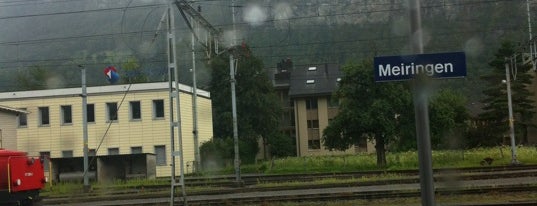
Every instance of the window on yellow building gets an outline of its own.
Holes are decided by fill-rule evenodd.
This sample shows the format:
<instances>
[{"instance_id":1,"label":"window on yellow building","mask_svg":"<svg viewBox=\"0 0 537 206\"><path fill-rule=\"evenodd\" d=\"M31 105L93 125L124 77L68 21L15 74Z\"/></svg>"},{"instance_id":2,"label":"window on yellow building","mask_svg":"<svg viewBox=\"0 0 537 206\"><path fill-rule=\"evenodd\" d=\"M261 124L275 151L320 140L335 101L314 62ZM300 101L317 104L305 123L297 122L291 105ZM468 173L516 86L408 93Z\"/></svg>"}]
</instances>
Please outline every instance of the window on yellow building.
<instances>
[{"instance_id":1,"label":"window on yellow building","mask_svg":"<svg viewBox=\"0 0 537 206\"><path fill-rule=\"evenodd\" d=\"M106 103L107 115L107 120L108 122L113 121L117 121L118 119L118 114L117 103L115 102L108 102L110 103Z\"/></svg>"},{"instance_id":2,"label":"window on yellow building","mask_svg":"<svg viewBox=\"0 0 537 206\"><path fill-rule=\"evenodd\" d=\"M306 109L309 110L313 110L318 108L317 99L318 98L310 98L306 99Z\"/></svg>"},{"instance_id":3,"label":"window on yellow building","mask_svg":"<svg viewBox=\"0 0 537 206\"><path fill-rule=\"evenodd\" d=\"M156 164L159 166L165 166L166 164L166 149L165 145L158 145L154 147L155 151Z\"/></svg>"},{"instance_id":4,"label":"window on yellow building","mask_svg":"<svg viewBox=\"0 0 537 206\"><path fill-rule=\"evenodd\" d=\"M48 126L50 124L49 117L49 107L40 107L38 108L39 114L39 120L40 126Z\"/></svg>"},{"instance_id":5,"label":"window on yellow building","mask_svg":"<svg viewBox=\"0 0 537 206\"><path fill-rule=\"evenodd\" d=\"M312 140L308 140L308 149L320 149L320 139L310 139Z\"/></svg>"},{"instance_id":6,"label":"window on yellow building","mask_svg":"<svg viewBox=\"0 0 537 206\"><path fill-rule=\"evenodd\" d=\"M87 122L95 122L95 109L94 104L87 104Z\"/></svg>"},{"instance_id":7,"label":"window on yellow building","mask_svg":"<svg viewBox=\"0 0 537 206\"><path fill-rule=\"evenodd\" d=\"M164 100L153 100L153 118L164 118Z\"/></svg>"},{"instance_id":8,"label":"window on yellow building","mask_svg":"<svg viewBox=\"0 0 537 206\"><path fill-rule=\"evenodd\" d=\"M72 109L70 105L63 105L60 107L61 111L61 116L62 124L72 124Z\"/></svg>"},{"instance_id":9,"label":"window on yellow building","mask_svg":"<svg viewBox=\"0 0 537 206\"><path fill-rule=\"evenodd\" d=\"M308 149L320 149L320 140L319 129L308 129Z\"/></svg>"},{"instance_id":10,"label":"window on yellow building","mask_svg":"<svg viewBox=\"0 0 537 206\"><path fill-rule=\"evenodd\" d=\"M307 120L307 127L310 129L319 129L319 120Z\"/></svg>"},{"instance_id":11,"label":"window on yellow building","mask_svg":"<svg viewBox=\"0 0 537 206\"><path fill-rule=\"evenodd\" d=\"M130 107L130 114L131 120L140 120L141 118L141 105L140 101L132 101L129 103Z\"/></svg>"},{"instance_id":12,"label":"window on yellow building","mask_svg":"<svg viewBox=\"0 0 537 206\"><path fill-rule=\"evenodd\" d=\"M119 155L119 148L108 148L108 155Z\"/></svg>"},{"instance_id":13,"label":"window on yellow building","mask_svg":"<svg viewBox=\"0 0 537 206\"><path fill-rule=\"evenodd\" d=\"M63 151L62 152L62 157L67 158L73 157L73 151L71 150L65 150Z\"/></svg>"},{"instance_id":14,"label":"window on yellow building","mask_svg":"<svg viewBox=\"0 0 537 206\"><path fill-rule=\"evenodd\" d=\"M18 116L18 126L21 127L27 127L27 114L23 113L20 113ZM26 110L26 108L21 108L21 110Z\"/></svg>"},{"instance_id":15,"label":"window on yellow building","mask_svg":"<svg viewBox=\"0 0 537 206\"><path fill-rule=\"evenodd\" d=\"M88 156L96 156L96 150L94 149L89 149L88 152Z\"/></svg>"},{"instance_id":16,"label":"window on yellow building","mask_svg":"<svg viewBox=\"0 0 537 206\"><path fill-rule=\"evenodd\" d=\"M136 146L138 147L131 147L131 154L141 154L142 152L142 147L140 146Z\"/></svg>"}]
</instances>

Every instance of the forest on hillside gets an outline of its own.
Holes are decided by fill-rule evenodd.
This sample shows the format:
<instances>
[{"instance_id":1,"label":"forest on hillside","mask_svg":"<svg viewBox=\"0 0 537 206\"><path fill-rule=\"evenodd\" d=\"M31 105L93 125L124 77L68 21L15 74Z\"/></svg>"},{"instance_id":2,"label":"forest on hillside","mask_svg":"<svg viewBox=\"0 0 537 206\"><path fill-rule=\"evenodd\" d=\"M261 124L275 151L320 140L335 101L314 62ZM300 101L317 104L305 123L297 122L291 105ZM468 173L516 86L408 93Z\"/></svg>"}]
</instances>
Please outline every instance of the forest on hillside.
<instances>
[{"instance_id":1,"label":"forest on hillside","mask_svg":"<svg viewBox=\"0 0 537 206\"><path fill-rule=\"evenodd\" d=\"M41 82L45 88L79 87L80 72L76 65L84 64L88 70L88 85L107 85L102 71L108 64L120 68L126 63L134 59L150 81L166 81L166 54L164 29L157 26L166 7L166 0L70 1L49 0L40 2L0 1L0 27L2 31L0 38L0 91L15 91L24 89L17 81L16 75L27 75L32 69L39 68L49 73L47 81ZM315 0L307 1L297 0L285 1L273 0L255 1L235 0L237 38L239 43L249 45L253 54L261 59L265 68L275 67L281 59L291 58L297 67L317 63L335 63L344 64L378 56L410 54L409 43L409 18L406 0L383 0L379 1L359 0ZM480 76L490 71L488 64L503 40L508 40L524 44L528 39L528 17L525 0L425 0L421 2L422 22L426 53L464 51L467 56L468 77L463 80L459 79L438 81L440 86L447 85L460 89L470 97L470 101L477 101L481 95L482 86ZM190 43L190 32L180 12L175 11L178 65L181 70L180 81L186 84L191 83L190 69L192 65ZM200 1L192 1L193 8L200 8L203 16L212 24L225 33L232 29L232 17L230 1ZM204 48L199 43L196 47L198 85L204 89L212 77L207 65L208 59ZM536 0L530 0L530 11L537 9ZM226 48L225 41L220 47Z\"/></svg>"}]
</instances>

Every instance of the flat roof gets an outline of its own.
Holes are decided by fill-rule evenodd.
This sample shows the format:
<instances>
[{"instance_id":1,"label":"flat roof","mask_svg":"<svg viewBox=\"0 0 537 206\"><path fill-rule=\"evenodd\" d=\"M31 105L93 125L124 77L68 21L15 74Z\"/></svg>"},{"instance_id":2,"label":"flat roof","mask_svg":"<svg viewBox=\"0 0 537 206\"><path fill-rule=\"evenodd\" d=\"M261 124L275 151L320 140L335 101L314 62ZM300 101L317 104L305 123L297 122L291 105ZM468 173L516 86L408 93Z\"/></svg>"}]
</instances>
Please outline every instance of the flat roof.
<instances>
[{"instance_id":1,"label":"flat roof","mask_svg":"<svg viewBox=\"0 0 537 206\"><path fill-rule=\"evenodd\" d=\"M26 114L31 113L27 111L22 109L18 109L6 106L0 105L0 110L4 110L9 112L18 113L22 113Z\"/></svg>"},{"instance_id":2,"label":"flat roof","mask_svg":"<svg viewBox=\"0 0 537 206\"><path fill-rule=\"evenodd\" d=\"M87 87L87 95L95 94L112 93L116 92L135 91L158 90L165 89L169 89L169 82L156 82L152 83L123 84L115 85L99 86ZM40 90L20 91L6 92L0 93L0 100L18 99L25 98L47 97L56 96L77 95L81 95L81 87L76 88L66 88L56 89ZM192 93L192 87L187 85L179 84L179 88L181 92ZM197 89L197 95L203 97L210 98L210 94L208 91Z\"/></svg>"}]
</instances>

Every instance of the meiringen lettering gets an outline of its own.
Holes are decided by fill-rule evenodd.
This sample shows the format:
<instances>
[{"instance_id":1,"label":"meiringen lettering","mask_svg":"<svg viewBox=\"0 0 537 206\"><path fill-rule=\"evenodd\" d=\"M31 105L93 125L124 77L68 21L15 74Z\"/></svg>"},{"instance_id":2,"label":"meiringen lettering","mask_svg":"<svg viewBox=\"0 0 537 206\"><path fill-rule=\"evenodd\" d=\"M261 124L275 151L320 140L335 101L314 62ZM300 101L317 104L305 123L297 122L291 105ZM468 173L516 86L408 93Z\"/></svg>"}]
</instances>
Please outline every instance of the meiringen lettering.
<instances>
[{"instance_id":1,"label":"meiringen lettering","mask_svg":"<svg viewBox=\"0 0 537 206\"><path fill-rule=\"evenodd\" d=\"M401 76L414 75L423 73L429 76L435 76L436 74L449 73L453 73L453 63L422 64L416 64L412 63L408 64L401 63L400 65L394 65L388 64L384 65L380 64L378 69L379 77L388 76Z\"/></svg>"}]
</instances>

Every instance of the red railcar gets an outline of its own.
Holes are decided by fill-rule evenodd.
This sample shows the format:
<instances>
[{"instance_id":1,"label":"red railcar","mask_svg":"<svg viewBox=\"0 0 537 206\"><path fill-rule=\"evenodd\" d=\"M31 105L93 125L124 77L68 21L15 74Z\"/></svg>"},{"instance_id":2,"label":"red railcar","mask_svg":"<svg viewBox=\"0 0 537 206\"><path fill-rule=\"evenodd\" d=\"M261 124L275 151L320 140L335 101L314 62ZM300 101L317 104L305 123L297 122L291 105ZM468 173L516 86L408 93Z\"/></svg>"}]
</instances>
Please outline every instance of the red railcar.
<instances>
[{"instance_id":1,"label":"red railcar","mask_svg":"<svg viewBox=\"0 0 537 206\"><path fill-rule=\"evenodd\" d=\"M47 180L44 174L43 160L38 157L29 157L25 152L10 150L0 149L0 205L32 205L39 197L39 191L44 187Z\"/></svg>"}]
</instances>

